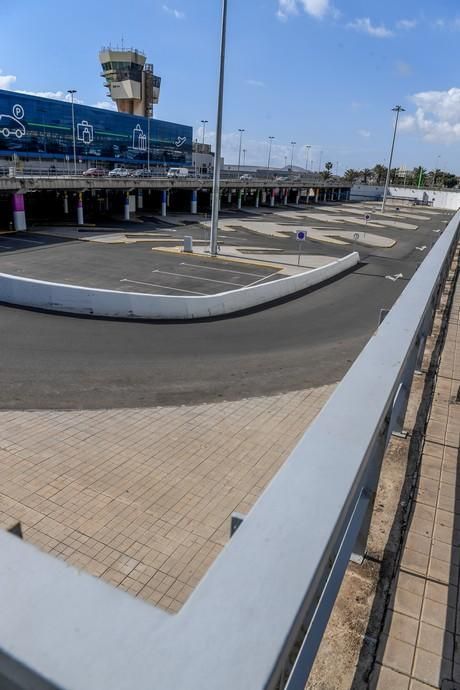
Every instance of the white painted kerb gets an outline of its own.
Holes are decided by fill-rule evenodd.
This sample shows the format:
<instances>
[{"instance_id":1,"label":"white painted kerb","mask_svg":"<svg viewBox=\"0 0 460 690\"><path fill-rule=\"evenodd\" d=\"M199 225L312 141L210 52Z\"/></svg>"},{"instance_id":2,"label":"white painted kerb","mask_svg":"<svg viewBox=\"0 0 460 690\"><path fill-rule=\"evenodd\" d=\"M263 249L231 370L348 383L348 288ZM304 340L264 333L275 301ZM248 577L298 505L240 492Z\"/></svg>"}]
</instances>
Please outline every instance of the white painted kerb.
<instances>
[{"instance_id":1,"label":"white painted kerb","mask_svg":"<svg viewBox=\"0 0 460 690\"><path fill-rule=\"evenodd\" d=\"M176 296L126 292L54 283L4 274L0 274L0 301L9 304L84 315L144 319L197 319L230 314L282 298L327 280L357 265L360 259L357 251L323 266L303 273L262 284L212 295L198 296Z\"/></svg>"}]
</instances>

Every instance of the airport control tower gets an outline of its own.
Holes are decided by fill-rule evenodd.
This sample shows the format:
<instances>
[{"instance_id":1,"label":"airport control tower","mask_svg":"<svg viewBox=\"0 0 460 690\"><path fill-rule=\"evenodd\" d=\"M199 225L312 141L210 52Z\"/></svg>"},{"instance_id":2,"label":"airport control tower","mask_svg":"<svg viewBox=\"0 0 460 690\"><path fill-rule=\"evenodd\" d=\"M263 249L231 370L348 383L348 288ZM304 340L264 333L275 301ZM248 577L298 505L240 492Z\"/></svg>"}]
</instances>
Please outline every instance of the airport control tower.
<instances>
[{"instance_id":1,"label":"airport control tower","mask_svg":"<svg viewBox=\"0 0 460 690\"><path fill-rule=\"evenodd\" d=\"M153 74L153 64L146 63L146 55L140 51L132 49L128 50L108 47L101 50L99 56L103 76L111 98L116 104L119 112L147 117L151 116L153 105L158 103L160 90L161 78Z\"/></svg>"}]
</instances>

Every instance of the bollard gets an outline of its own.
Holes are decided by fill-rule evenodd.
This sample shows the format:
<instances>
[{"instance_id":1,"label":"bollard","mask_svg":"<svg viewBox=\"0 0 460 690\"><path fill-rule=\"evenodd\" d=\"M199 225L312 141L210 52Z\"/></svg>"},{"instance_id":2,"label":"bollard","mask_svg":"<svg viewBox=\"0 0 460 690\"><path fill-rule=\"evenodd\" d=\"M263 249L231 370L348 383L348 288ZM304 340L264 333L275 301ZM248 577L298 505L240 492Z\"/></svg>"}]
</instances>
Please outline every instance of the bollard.
<instances>
[{"instance_id":1,"label":"bollard","mask_svg":"<svg viewBox=\"0 0 460 690\"><path fill-rule=\"evenodd\" d=\"M183 246L183 252L192 253L193 253L193 240L192 236L184 236L183 241L184 239Z\"/></svg>"}]
</instances>

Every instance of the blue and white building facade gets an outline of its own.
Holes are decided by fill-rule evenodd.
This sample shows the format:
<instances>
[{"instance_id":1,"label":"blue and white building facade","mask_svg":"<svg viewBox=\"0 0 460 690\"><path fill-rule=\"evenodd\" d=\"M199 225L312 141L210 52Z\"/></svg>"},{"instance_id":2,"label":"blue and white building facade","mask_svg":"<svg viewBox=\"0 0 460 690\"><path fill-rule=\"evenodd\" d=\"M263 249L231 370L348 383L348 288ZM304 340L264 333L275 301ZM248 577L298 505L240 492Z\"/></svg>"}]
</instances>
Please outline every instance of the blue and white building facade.
<instances>
[{"instance_id":1,"label":"blue and white building facade","mask_svg":"<svg viewBox=\"0 0 460 690\"><path fill-rule=\"evenodd\" d=\"M192 167L192 127L151 118L115 112L107 109L92 107L74 103L76 157L80 168L100 165L107 168L119 166L130 167L146 167L149 159L151 168L164 168L172 166ZM0 162L4 165L10 165L13 158L31 166L37 163L64 168L72 165L74 136L71 103L8 91L0 90Z\"/></svg>"}]
</instances>

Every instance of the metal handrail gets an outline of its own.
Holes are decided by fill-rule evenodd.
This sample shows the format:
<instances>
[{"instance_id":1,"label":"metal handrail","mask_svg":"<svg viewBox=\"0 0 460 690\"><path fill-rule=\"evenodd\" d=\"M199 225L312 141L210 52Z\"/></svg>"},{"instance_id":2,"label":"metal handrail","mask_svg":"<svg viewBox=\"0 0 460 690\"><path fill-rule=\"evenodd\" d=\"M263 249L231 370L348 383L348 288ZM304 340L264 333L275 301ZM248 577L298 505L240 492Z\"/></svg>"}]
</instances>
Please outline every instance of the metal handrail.
<instances>
[{"instance_id":1,"label":"metal handrail","mask_svg":"<svg viewBox=\"0 0 460 690\"><path fill-rule=\"evenodd\" d=\"M430 332L438 299L458 241L460 215L458 211L384 320L289 457L179 613L174 616L158 616L158 611L88 576L75 577L74 570L10 536L0 534L0 674L18 683L15 687L72 688L79 690L216 690L303 690L351 554L363 557L381 463L391 432L401 428L414 370L420 366L426 337ZM41 679L35 686L30 680Z\"/></svg>"}]
</instances>

